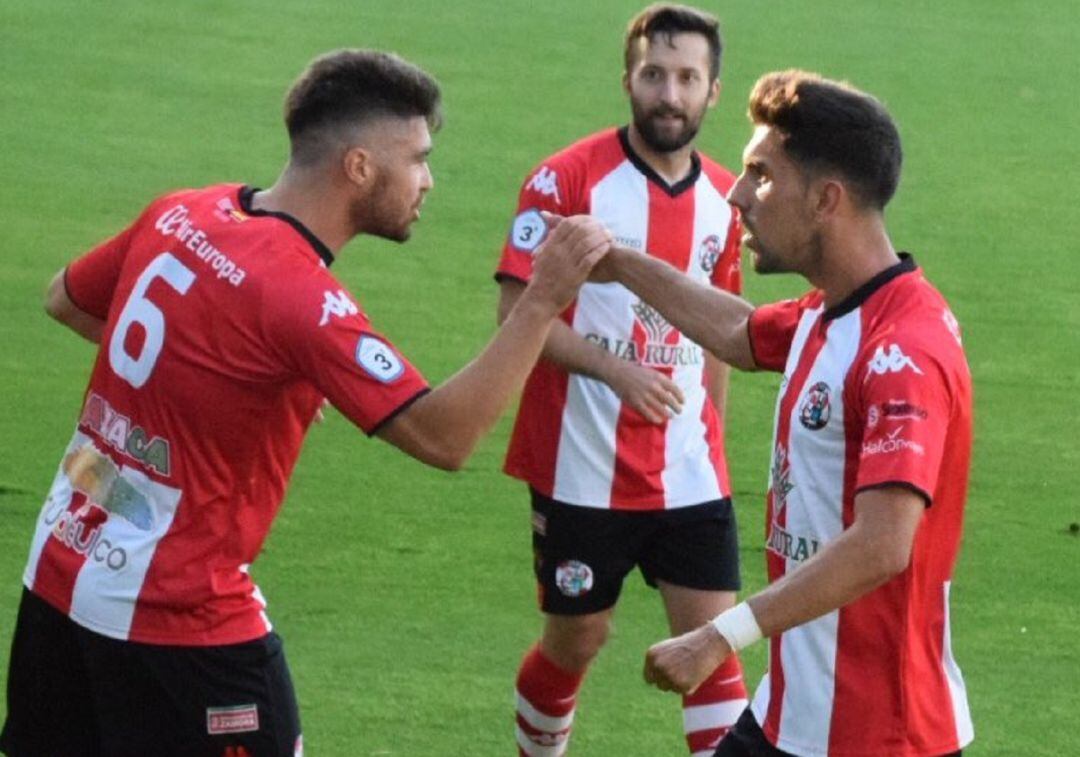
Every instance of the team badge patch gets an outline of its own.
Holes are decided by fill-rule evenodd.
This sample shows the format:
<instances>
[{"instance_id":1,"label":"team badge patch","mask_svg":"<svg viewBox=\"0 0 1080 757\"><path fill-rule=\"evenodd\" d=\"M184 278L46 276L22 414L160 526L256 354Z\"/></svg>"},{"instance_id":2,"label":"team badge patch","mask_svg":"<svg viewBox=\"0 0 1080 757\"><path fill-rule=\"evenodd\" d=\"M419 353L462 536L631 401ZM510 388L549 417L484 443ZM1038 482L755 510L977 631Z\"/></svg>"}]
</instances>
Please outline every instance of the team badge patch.
<instances>
[{"instance_id":1,"label":"team badge patch","mask_svg":"<svg viewBox=\"0 0 1080 757\"><path fill-rule=\"evenodd\" d=\"M699 248L699 260L701 267L706 273L711 274L715 268L723 249L719 236L715 235L710 235L703 240Z\"/></svg>"},{"instance_id":2,"label":"team badge patch","mask_svg":"<svg viewBox=\"0 0 1080 757\"><path fill-rule=\"evenodd\" d=\"M510 238L511 244L519 250L532 253L546 237L547 227L539 211L535 209L529 209L519 214L514 220L511 231Z\"/></svg>"},{"instance_id":3,"label":"team badge patch","mask_svg":"<svg viewBox=\"0 0 1080 757\"><path fill-rule=\"evenodd\" d=\"M259 721L257 705L250 704L240 706L207 708L207 732L211 735L252 732L259 730Z\"/></svg>"},{"instance_id":4,"label":"team badge patch","mask_svg":"<svg viewBox=\"0 0 1080 757\"><path fill-rule=\"evenodd\" d=\"M831 415L830 398L830 387L824 382L817 382L809 390L801 406L799 413L799 420L804 427L815 431L824 428L827 424Z\"/></svg>"},{"instance_id":5,"label":"team badge patch","mask_svg":"<svg viewBox=\"0 0 1080 757\"><path fill-rule=\"evenodd\" d=\"M384 383L388 383L400 377L404 371L404 364L394 351L383 341L370 335L363 335L358 342L355 355L356 361L366 372L374 378Z\"/></svg>"},{"instance_id":6,"label":"team badge patch","mask_svg":"<svg viewBox=\"0 0 1080 757\"><path fill-rule=\"evenodd\" d=\"M565 596L575 598L586 594L592 589L594 578L592 569L585 563L575 560L561 562L556 568L555 582L560 592Z\"/></svg>"}]
</instances>

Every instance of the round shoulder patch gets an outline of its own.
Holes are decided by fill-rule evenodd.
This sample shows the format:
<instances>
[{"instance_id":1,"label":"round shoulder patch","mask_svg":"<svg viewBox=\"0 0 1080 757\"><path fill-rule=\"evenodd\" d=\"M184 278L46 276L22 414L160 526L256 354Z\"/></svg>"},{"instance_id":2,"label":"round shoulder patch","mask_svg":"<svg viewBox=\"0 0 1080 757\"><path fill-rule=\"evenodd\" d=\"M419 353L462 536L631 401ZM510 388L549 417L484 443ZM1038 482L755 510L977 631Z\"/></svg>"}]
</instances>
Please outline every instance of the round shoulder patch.
<instances>
[{"instance_id":1,"label":"round shoulder patch","mask_svg":"<svg viewBox=\"0 0 1080 757\"><path fill-rule=\"evenodd\" d=\"M378 338L370 335L362 335L356 347L355 357L358 365L374 378L382 382L387 383L399 378L404 372L404 365L402 361L389 345Z\"/></svg>"},{"instance_id":2,"label":"round shoulder patch","mask_svg":"<svg viewBox=\"0 0 1080 757\"><path fill-rule=\"evenodd\" d=\"M513 246L522 251L531 252L535 250L546 236L547 227L539 211L535 209L530 209L522 212L515 218L511 229L510 240Z\"/></svg>"}]
</instances>

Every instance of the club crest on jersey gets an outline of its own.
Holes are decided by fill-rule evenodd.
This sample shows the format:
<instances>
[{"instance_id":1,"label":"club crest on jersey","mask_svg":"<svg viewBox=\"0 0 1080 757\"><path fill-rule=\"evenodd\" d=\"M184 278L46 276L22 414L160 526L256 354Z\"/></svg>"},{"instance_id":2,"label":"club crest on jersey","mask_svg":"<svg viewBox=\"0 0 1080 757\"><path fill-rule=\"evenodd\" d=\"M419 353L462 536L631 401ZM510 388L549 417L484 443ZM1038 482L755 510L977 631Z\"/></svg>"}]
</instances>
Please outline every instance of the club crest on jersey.
<instances>
[{"instance_id":1,"label":"club crest on jersey","mask_svg":"<svg viewBox=\"0 0 1080 757\"><path fill-rule=\"evenodd\" d=\"M867 380L871 374L883 375L887 373L897 373L909 369L918 375L923 375L923 372L910 357L903 353L896 343L890 345L887 354L883 345L879 345L873 356L868 363Z\"/></svg>"},{"instance_id":2,"label":"club crest on jersey","mask_svg":"<svg viewBox=\"0 0 1080 757\"><path fill-rule=\"evenodd\" d=\"M547 226L538 210L534 209L528 209L519 214L513 221L510 237L511 244L519 250L532 253L546 237Z\"/></svg>"},{"instance_id":3,"label":"club crest on jersey","mask_svg":"<svg viewBox=\"0 0 1080 757\"><path fill-rule=\"evenodd\" d=\"M817 382L809 389L799 411L799 421L805 428L815 431L824 428L828 423L831 414L830 389L826 382Z\"/></svg>"},{"instance_id":4,"label":"club crest on jersey","mask_svg":"<svg viewBox=\"0 0 1080 757\"><path fill-rule=\"evenodd\" d=\"M701 243L699 247L699 262L702 268L706 273L710 274L714 271L718 261L723 251L723 246L720 237L714 234L706 237Z\"/></svg>"},{"instance_id":5,"label":"club crest on jersey","mask_svg":"<svg viewBox=\"0 0 1080 757\"><path fill-rule=\"evenodd\" d=\"M394 381L404 373L404 363L392 349L382 340L370 335L362 335L357 345L355 355L357 363L370 375L381 382L386 383Z\"/></svg>"},{"instance_id":6,"label":"club crest on jersey","mask_svg":"<svg viewBox=\"0 0 1080 757\"><path fill-rule=\"evenodd\" d=\"M557 204L561 204L561 200L558 189L557 174L554 170L546 166L542 166L533 176L525 187L544 196L553 196Z\"/></svg>"},{"instance_id":7,"label":"club crest on jersey","mask_svg":"<svg viewBox=\"0 0 1080 757\"><path fill-rule=\"evenodd\" d=\"M336 294L328 290L324 292L324 301L322 305L322 314L318 325L321 327L329 323L331 316L336 317L344 317L357 314L359 309L343 289L339 289Z\"/></svg>"},{"instance_id":8,"label":"club crest on jersey","mask_svg":"<svg viewBox=\"0 0 1080 757\"><path fill-rule=\"evenodd\" d=\"M559 590L563 595L573 598L587 594L593 586L594 578L592 569L585 563L575 560L569 560L559 564L556 569L555 582Z\"/></svg>"}]
</instances>

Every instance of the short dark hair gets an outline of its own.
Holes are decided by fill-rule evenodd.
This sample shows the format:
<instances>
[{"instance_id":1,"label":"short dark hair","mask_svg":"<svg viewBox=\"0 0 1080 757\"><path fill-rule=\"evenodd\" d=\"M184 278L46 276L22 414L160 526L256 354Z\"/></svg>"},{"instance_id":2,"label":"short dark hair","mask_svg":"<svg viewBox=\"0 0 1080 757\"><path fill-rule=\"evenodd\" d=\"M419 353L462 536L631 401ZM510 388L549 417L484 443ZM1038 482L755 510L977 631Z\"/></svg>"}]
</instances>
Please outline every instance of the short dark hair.
<instances>
[{"instance_id":1,"label":"short dark hair","mask_svg":"<svg viewBox=\"0 0 1080 757\"><path fill-rule=\"evenodd\" d=\"M874 97L844 82L832 81L810 72L793 69L764 75L757 81L750 95L749 114L752 123L773 127L782 135L785 152L806 171L835 171L848 180L853 188L856 201L881 211L892 197L898 185L902 161L902 149L897 127L884 106Z\"/></svg>"},{"instance_id":2,"label":"short dark hair","mask_svg":"<svg viewBox=\"0 0 1080 757\"><path fill-rule=\"evenodd\" d=\"M434 132L441 124L440 91L437 82L420 68L392 53L358 49L344 49L325 54L312 61L289 90L285 100L284 115L294 157L305 161L317 159L328 144L327 137L336 129L355 126L375 118L390 116L402 118L423 117Z\"/></svg>"},{"instance_id":3,"label":"short dark hair","mask_svg":"<svg viewBox=\"0 0 1080 757\"><path fill-rule=\"evenodd\" d=\"M710 82L719 76L722 51L722 41L720 36L718 19L712 15L693 7L675 4L655 3L644 9L631 20L628 26L624 44L624 60L625 72L630 73L634 60L634 48L637 41L643 38L651 40L658 34L664 35L666 41L671 44L673 35L680 33L696 33L706 37L710 50L709 68L710 72Z\"/></svg>"}]
</instances>

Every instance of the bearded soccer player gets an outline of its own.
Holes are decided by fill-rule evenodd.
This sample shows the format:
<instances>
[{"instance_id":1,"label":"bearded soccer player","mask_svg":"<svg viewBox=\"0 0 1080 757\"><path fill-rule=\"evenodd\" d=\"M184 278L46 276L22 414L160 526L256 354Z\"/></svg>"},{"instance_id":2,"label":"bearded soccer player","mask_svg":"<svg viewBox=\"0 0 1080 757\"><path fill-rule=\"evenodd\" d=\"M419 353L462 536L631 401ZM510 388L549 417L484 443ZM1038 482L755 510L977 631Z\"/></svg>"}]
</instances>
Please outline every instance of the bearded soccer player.
<instances>
[{"instance_id":1,"label":"bearded soccer player","mask_svg":"<svg viewBox=\"0 0 1080 757\"><path fill-rule=\"evenodd\" d=\"M552 320L567 304L611 237L594 219L578 218L569 233L551 235L529 286L489 346L459 373L434 390L367 318L329 268L341 248L358 233L405 241L433 182L427 160L439 115L439 88L426 73L395 56L371 51L338 51L315 60L290 90L284 107L292 154L278 181L267 191L234 183L172 193L152 202L128 228L70 264L50 285L46 306L52 316L100 346L75 433L37 521L11 655L7 719L0 744L9 755L207 755L300 755L302 747L298 710L280 639L272 630L264 601L249 572L281 503L306 430L326 399L359 427L432 466L457 469L514 395L541 349Z\"/></svg>"},{"instance_id":2,"label":"bearded soccer player","mask_svg":"<svg viewBox=\"0 0 1080 757\"><path fill-rule=\"evenodd\" d=\"M645 677L663 690L693 691L732 653L765 636L770 638L770 666L749 707L717 749L716 755L868 755L918 757L956 754L974 738L965 689L950 647L949 593L961 537L972 437L972 387L957 320L910 255L894 251L882 215L898 184L902 152L897 128L881 103L863 92L803 71L765 75L751 92L750 114L756 129L744 152L744 167L728 198L741 214L757 272L798 272L815 288L802 298L758 307L698 284L663 262L620 248L598 274L615 277L715 355L739 369L781 371L767 503L766 550L770 587L693 631L655 645L647 653Z\"/></svg>"},{"instance_id":3,"label":"bearded soccer player","mask_svg":"<svg viewBox=\"0 0 1080 757\"><path fill-rule=\"evenodd\" d=\"M566 750L579 686L604 642L624 578L636 565L662 596L672 632L689 631L734 604L739 585L737 535L723 445L723 419L728 370L646 303L618 284L589 284L551 330L541 360L527 382L507 457L505 471L529 484L540 604L545 617L541 640L525 654L517 679L517 742L522 755L555 755ZM631 20L625 40L624 84L634 117L628 127L601 131L544 160L527 179L496 276L501 285L500 318L507 316L533 274L533 253L543 234L542 210L559 214L589 213L604 221L621 243L670 263L702 284L739 292L739 220L724 198L735 176L694 149L693 141L706 113L718 101L721 43L716 18L686 6L653 5ZM733 655L683 702L684 731L691 754L708 754L747 703L738 657Z\"/></svg>"}]
</instances>

